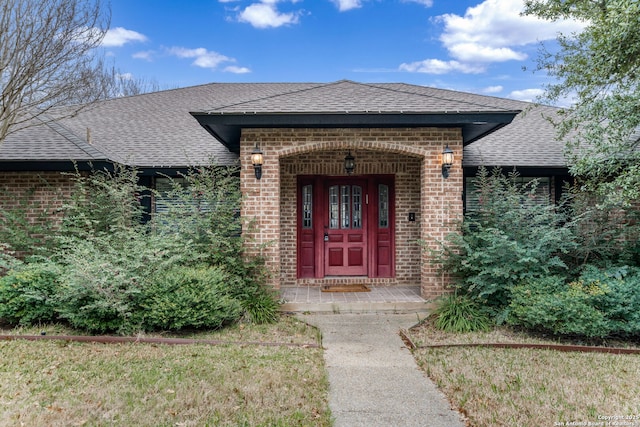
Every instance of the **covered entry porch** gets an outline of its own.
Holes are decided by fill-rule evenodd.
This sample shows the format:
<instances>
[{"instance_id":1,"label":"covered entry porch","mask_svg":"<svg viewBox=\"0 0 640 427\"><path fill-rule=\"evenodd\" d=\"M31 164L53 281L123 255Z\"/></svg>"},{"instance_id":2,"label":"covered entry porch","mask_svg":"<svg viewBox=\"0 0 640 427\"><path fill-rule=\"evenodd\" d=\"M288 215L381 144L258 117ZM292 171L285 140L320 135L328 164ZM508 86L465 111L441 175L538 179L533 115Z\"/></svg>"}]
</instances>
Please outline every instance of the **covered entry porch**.
<instances>
[{"instance_id":1,"label":"covered entry porch","mask_svg":"<svg viewBox=\"0 0 640 427\"><path fill-rule=\"evenodd\" d=\"M264 244L260 249L272 273L271 282L275 288L337 286L360 283L373 288L420 286L419 294L424 298L431 298L443 293L448 279L429 262L429 255L421 242L432 245L454 229L456 221L462 213L460 156L456 157L451 175L445 180L441 169L443 148L448 147L456 153L461 153L462 141L460 130L455 128L351 129L244 129L241 139L241 156L243 167L241 177L244 199L242 216L253 221L255 232L251 237ZM263 153L262 178L255 179L249 157L257 144ZM345 156L355 157L355 169L349 174L345 169ZM371 298L360 295L351 298Z\"/></svg>"}]
</instances>

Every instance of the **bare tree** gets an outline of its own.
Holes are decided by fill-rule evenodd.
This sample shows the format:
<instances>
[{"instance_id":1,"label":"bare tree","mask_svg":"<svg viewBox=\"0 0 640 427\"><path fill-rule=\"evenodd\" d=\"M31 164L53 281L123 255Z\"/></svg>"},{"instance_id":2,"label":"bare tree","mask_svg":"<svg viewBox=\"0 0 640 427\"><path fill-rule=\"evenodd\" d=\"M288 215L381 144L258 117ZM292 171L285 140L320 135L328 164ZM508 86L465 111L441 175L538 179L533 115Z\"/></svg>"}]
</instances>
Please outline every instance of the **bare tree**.
<instances>
[{"instance_id":1,"label":"bare tree","mask_svg":"<svg viewBox=\"0 0 640 427\"><path fill-rule=\"evenodd\" d=\"M43 120L51 120L74 115L82 108L97 100L108 97L112 81L96 48L100 45L110 22L110 10L104 8L100 0L0 0L0 145L8 134L28 125L36 116Z\"/></svg>"},{"instance_id":2,"label":"bare tree","mask_svg":"<svg viewBox=\"0 0 640 427\"><path fill-rule=\"evenodd\" d=\"M138 95L162 90L160 85L156 80L139 77L135 77L128 73L124 73L114 67L112 67L105 76L110 84L109 90L107 94L107 98L113 98Z\"/></svg>"}]
</instances>

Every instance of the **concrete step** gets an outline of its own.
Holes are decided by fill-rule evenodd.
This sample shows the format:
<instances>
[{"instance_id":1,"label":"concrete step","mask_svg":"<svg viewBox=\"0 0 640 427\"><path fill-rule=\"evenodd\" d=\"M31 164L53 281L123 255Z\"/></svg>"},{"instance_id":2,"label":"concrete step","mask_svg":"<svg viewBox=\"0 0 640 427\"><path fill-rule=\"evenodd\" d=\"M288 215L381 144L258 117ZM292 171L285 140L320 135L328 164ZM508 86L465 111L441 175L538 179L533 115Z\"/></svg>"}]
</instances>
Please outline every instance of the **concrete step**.
<instances>
[{"instance_id":1,"label":"concrete step","mask_svg":"<svg viewBox=\"0 0 640 427\"><path fill-rule=\"evenodd\" d=\"M286 302L282 304L280 310L284 312L305 313L347 314L382 313L404 314L409 313L418 313L425 314L429 312L430 307L426 301L420 302L364 302Z\"/></svg>"},{"instance_id":2,"label":"concrete step","mask_svg":"<svg viewBox=\"0 0 640 427\"><path fill-rule=\"evenodd\" d=\"M284 287L280 291L283 302L281 310L285 312L306 313L375 313L379 312L392 313L427 313L431 307L430 303L421 297L419 286L387 287L370 287L370 292L322 292L321 287Z\"/></svg>"}]
</instances>

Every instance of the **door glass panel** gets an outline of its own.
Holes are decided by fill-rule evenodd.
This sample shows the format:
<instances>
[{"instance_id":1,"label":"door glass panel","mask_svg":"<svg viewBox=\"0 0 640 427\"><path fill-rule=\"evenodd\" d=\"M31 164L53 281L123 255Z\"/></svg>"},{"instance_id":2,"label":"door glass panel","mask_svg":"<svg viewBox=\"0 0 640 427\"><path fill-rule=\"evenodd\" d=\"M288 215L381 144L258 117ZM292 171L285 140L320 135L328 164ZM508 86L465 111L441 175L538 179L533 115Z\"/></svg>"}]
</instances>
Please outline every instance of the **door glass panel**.
<instances>
[{"instance_id":1,"label":"door glass panel","mask_svg":"<svg viewBox=\"0 0 640 427\"><path fill-rule=\"evenodd\" d=\"M303 228L308 229L312 228L313 197L312 192L312 185L305 185L302 189L302 224Z\"/></svg>"},{"instance_id":2,"label":"door glass panel","mask_svg":"<svg viewBox=\"0 0 640 427\"><path fill-rule=\"evenodd\" d=\"M353 209L352 213L353 221L353 229L362 229L362 188L359 186L353 186L352 189Z\"/></svg>"},{"instance_id":3,"label":"door glass panel","mask_svg":"<svg viewBox=\"0 0 640 427\"><path fill-rule=\"evenodd\" d=\"M337 186L329 186L329 226L331 229L335 229L339 228L339 193L338 195L339 187Z\"/></svg>"},{"instance_id":4,"label":"door glass panel","mask_svg":"<svg viewBox=\"0 0 640 427\"><path fill-rule=\"evenodd\" d=\"M380 184L378 187L379 213L378 211L379 221L379 228L388 228L389 224L389 190L388 185Z\"/></svg>"},{"instance_id":5,"label":"door glass panel","mask_svg":"<svg viewBox=\"0 0 640 427\"><path fill-rule=\"evenodd\" d=\"M344 185L340 187L341 193L341 228L346 229L350 228L350 186Z\"/></svg>"}]
</instances>

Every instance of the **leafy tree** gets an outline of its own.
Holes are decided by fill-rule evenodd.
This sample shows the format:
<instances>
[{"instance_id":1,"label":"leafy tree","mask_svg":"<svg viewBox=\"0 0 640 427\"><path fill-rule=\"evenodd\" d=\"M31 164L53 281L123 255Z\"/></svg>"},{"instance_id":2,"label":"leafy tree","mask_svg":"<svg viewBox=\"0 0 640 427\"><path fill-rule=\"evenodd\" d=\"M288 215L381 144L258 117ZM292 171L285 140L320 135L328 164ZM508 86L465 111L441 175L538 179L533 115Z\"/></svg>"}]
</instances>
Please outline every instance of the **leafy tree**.
<instances>
[{"instance_id":1,"label":"leafy tree","mask_svg":"<svg viewBox=\"0 0 640 427\"><path fill-rule=\"evenodd\" d=\"M113 83L111 74L106 69L95 48L101 44L110 20L110 14L102 5L100 0L0 0L0 143L11 133L24 127L76 114L80 109L94 101L106 98ZM64 110L54 108L59 106L68 106Z\"/></svg>"},{"instance_id":2,"label":"leafy tree","mask_svg":"<svg viewBox=\"0 0 640 427\"><path fill-rule=\"evenodd\" d=\"M619 205L638 198L640 193L640 154L637 149L640 142L640 86L640 2L633 0L527 0L524 14L537 16L547 20L574 19L585 21L585 29L577 34L562 35L558 37L559 49L556 53L543 49L538 59L538 68L556 79L556 83L547 86L543 101L555 102L565 99L575 98L575 104L569 109L562 111L561 118L557 124L559 137L566 140L573 174L582 178L585 189L592 189L605 196L605 200Z\"/></svg>"}]
</instances>

